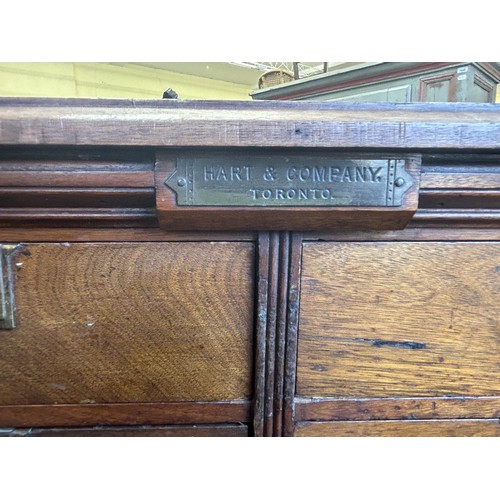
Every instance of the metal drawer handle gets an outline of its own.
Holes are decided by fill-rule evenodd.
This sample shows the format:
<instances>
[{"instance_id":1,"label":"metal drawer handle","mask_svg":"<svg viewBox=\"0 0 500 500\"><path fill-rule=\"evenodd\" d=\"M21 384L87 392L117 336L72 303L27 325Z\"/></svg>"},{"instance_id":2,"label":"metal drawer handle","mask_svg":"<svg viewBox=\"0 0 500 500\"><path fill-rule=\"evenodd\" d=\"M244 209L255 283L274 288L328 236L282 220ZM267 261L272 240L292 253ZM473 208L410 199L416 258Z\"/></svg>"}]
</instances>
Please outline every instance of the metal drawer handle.
<instances>
[{"instance_id":1,"label":"metal drawer handle","mask_svg":"<svg viewBox=\"0 0 500 500\"><path fill-rule=\"evenodd\" d=\"M13 284L12 259L13 253L17 246L15 245L0 244L0 329L11 329L15 328L15 304Z\"/></svg>"}]
</instances>

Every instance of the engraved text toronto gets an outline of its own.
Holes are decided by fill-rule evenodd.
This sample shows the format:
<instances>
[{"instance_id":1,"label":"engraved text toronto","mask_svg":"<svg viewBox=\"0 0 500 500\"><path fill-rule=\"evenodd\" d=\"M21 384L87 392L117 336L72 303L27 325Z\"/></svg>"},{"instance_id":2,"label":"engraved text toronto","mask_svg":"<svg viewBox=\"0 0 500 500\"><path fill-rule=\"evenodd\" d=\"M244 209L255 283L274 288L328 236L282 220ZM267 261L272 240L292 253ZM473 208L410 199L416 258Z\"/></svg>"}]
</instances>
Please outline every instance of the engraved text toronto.
<instances>
[{"instance_id":1,"label":"engraved text toronto","mask_svg":"<svg viewBox=\"0 0 500 500\"><path fill-rule=\"evenodd\" d=\"M405 161L388 159L350 159L332 157L309 159L305 157L255 157L248 161L225 156L221 158L181 158L177 160L177 170L165 181L177 194L178 205L252 206L396 206L401 204L401 196L412 183L411 177L405 170Z\"/></svg>"}]
</instances>

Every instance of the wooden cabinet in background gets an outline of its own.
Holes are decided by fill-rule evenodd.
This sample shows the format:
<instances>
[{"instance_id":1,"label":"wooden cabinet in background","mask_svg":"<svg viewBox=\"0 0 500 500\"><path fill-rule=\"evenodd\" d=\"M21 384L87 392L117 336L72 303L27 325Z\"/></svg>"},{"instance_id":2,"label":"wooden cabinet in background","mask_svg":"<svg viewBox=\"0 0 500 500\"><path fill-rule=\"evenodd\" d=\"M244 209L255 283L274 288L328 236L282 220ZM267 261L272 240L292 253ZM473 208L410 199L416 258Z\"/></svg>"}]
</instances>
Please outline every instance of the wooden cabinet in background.
<instances>
[{"instance_id":1,"label":"wooden cabinet in background","mask_svg":"<svg viewBox=\"0 0 500 500\"><path fill-rule=\"evenodd\" d=\"M494 103L496 98L496 87L500 80L500 65L496 63L479 63L465 62L443 63L367 63L351 68L326 73L255 91L250 94L254 100L284 100L366 102L383 102L396 103L419 102L461 102Z\"/></svg>"}]
</instances>

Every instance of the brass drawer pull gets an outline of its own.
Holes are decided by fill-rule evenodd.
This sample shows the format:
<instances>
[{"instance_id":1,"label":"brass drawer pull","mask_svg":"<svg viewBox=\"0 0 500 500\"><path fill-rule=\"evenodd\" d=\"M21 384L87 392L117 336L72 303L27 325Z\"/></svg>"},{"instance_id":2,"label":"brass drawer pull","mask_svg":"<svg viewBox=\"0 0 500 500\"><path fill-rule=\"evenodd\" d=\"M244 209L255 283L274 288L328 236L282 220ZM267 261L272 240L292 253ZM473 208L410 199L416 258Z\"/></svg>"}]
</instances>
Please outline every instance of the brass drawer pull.
<instances>
[{"instance_id":1,"label":"brass drawer pull","mask_svg":"<svg viewBox=\"0 0 500 500\"><path fill-rule=\"evenodd\" d=\"M15 328L15 305L13 285L12 258L12 255L17 246L15 245L0 244L0 329L11 329Z\"/></svg>"}]
</instances>

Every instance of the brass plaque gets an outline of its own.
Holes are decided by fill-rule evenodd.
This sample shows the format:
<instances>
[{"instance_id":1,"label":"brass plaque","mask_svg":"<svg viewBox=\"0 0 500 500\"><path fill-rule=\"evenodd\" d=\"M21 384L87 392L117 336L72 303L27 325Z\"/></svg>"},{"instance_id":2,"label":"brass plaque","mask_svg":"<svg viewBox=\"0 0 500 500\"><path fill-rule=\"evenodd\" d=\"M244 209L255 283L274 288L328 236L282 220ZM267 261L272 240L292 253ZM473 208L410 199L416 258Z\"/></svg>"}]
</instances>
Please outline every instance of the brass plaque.
<instances>
[{"instance_id":1,"label":"brass plaque","mask_svg":"<svg viewBox=\"0 0 500 500\"><path fill-rule=\"evenodd\" d=\"M216 157L181 157L176 159L176 169L164 182L176 193L178 206L295 206L312 206L397 207L402 205L403 196L413 183L412 177L406 170L406 159L359 159L334 156L277 155L259 156L249 156L233 154Z\"/></svg>"}]
</instances>

